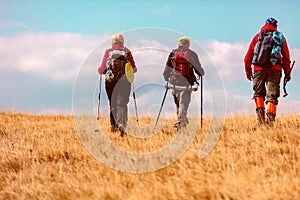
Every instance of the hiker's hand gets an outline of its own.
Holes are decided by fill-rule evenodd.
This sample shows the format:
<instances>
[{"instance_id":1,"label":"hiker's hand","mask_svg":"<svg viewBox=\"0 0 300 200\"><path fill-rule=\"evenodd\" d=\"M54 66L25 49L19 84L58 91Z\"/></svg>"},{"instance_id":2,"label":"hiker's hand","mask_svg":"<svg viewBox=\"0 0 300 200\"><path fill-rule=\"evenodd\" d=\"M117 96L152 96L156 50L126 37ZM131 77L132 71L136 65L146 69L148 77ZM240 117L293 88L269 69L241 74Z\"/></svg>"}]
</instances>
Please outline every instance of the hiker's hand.
<instances>
[{"instance_id":1,"label":"hiker's hand","mask_svg":"<svg viewBox=\"0 0 300 200\"><path fill-rule=\"evenodd\" d=\"M252 81L253 80L253 76L252 73L247 73L246 76L249 81Z\"/></svg>"},{"instance_id":2,"label":"hiker's hand","mask_svg":"<svg viewBox=\"0 0 300 200\"><path fill-rule=\"evenodd\" d=\"M286 83L291 80L291 78L290 74L286 75L285 74L284 81Z\"/></svg>"}]
</instances>

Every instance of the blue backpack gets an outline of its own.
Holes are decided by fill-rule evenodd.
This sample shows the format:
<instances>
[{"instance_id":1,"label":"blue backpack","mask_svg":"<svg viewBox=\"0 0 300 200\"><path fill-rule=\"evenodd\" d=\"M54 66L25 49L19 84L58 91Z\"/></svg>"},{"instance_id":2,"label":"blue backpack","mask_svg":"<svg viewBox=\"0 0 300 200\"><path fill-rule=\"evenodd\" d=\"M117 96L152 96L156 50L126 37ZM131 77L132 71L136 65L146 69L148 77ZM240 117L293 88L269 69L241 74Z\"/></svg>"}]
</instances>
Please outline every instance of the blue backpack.
<instances>
[{"instance_id":1,"label":"blue backpack","mask_svg":"<svg viewBox=\"0 0 300 200\"><path fill-rule=\"evenodd\" d=\"M259 66L265 68L269 68L278 63L278 56L280 55L281 51L281 47L283 44L284 38L281 32L275 31L265 30L260 33L257 42L254 48L254 55L252 60L252 64L256 66Z\"/></svg>"}]
</instances>

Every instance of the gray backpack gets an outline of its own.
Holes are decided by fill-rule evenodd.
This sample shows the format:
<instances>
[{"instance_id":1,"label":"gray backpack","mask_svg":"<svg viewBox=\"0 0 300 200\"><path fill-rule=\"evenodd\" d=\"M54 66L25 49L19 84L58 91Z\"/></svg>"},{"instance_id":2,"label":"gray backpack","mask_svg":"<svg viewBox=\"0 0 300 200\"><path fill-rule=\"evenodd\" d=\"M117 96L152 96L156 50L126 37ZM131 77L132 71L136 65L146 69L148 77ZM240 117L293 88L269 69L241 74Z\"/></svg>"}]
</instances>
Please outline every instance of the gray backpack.
<instances>
[{"instance_id":1,"label":"gray backpack","mask_svg":"<svg viewBox=\"0 0 300 200\"><path fill-rule=\"evenodd\" d=\"M128 57L127 52L128 50L125 46L123 49L119 50L110 49L109 56L108 56L106 64L107 68L111 70L114 76L114 80L119 80L125 73L125 66L128 61Z\"/></svg>"}]
</instances>

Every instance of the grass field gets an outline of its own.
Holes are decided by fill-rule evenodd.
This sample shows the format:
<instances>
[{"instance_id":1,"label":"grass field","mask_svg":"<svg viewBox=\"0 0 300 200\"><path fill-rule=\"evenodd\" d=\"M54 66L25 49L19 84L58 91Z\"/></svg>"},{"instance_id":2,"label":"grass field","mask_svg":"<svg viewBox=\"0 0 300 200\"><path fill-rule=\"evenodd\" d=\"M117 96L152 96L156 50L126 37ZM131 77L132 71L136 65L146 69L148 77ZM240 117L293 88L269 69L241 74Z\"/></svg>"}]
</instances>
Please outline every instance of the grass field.
<instances>
[{"instance_id":1,"label":"grass field","mask_svg":"<svg viewBox=\"0 0 300 200\"><path fill-rule=\"evenodd\" d=\"M204 158L200 159L198 155L210 121L205 120L203 129L197 130L197 134L190 147L180 158L170 165L154 172L142 173L126 173L110 168L96 160L94 156L90 154L82 143L75 127L73 117L69 116L43 116L7 113L1 112L0 117L0 199L300 199L300 116L281 116L277 118L276 127L272 128L263 128L255 131L251 128L255 122L254 116L227 117L222 133L215 148ZM173 121L167 121L163 130L158 134L150 138L139 139L128 136L122 138L118 135L109 132L108 119L102 117L101 122L107 133L107 137L117 146L133 152L150 152L160 148L168 143L178 133L172 128ZM149 119L140 119L141 125L149 123Z\"/></svg>"}]
</instances>

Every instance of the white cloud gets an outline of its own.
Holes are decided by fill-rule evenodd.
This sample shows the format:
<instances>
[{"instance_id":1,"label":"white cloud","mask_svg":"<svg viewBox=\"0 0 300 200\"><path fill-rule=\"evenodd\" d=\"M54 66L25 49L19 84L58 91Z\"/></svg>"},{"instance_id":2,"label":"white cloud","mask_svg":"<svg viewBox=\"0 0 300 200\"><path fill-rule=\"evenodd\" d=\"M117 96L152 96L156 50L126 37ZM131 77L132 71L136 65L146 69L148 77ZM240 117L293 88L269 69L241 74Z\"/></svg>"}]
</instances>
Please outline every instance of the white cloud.
<instances>
[{"instance_id":1,"label":"white cloud","mask_svg":"<svg viewBox=\"0 0 300 200\"><path fill-rule=\"evenodd\" d=\"M296 48L294 48L290 50L291 57L291 61L295 60L295 65L293 71L294 71L293 73L295 72L300 73L300 67L298 67L300 64L300 49Z\"/></svg>"},{"instance_id":2,"label":"white cloud","mask_svg":"<svg viewBox=\"0 0 300 200\"><path fill-rule=\"evenodd\" d=\"M91 51L93 49L98 45L102 38L98 36L90 36L68 33L26 33L8 37L0 37L0 45L5 48L0 48L0 70L9 70L13 69L18 71L40 75L55 80L68 80L74 78L81 64Z\"/></svg>"},{"instance_id":3,"label":"white cloud","mask_svg":"<svg viewBox=\"0 0 300 200\"><path fill-rule=\"evenodd\" d=\"M140 40L135 41L135 44L130 47L131 50L134 57L135 63L136 61L137 66L143 66L155 64L164 67L166 61L169 54L170 48L166 46L161 44L159 41L153 40L142 39Z\"/></svg>"},{"instance_id":4,"label":"white cloud","mask_svg":"<svg viewBox=\"0 0 300 200\"><path fill-rule=\"evenodd\" d=\"M243 79L244 77L244 64L243 62L245 54L247 50L247 46L249 46L245 43L239 42L233 44L214 40L206 43L204 46L210 58L219 70L219 72L222 76L223 80L227 82L232 82ZM236 75L239 74L239 76Z\"/></svg>"}]
</instances>

